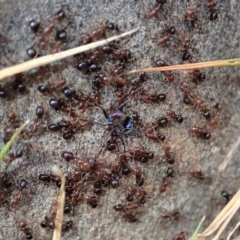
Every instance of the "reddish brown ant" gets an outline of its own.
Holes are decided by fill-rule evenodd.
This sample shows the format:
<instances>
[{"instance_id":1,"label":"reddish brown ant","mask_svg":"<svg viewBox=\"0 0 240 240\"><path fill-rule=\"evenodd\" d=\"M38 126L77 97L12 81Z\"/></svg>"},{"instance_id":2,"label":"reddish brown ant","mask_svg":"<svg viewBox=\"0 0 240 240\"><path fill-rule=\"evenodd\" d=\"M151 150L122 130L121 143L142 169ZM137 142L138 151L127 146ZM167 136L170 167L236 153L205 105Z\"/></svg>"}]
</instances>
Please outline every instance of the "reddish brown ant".
<instances>
[{"instance_id":1,"label":"reddish brown ant","mask_svg":"<svg viewBox=\"0 0 240 240\"><path fill-rule=\"evenodd\" d=\"M215 106L216 110L215 114L211 117L208 123L208 126L213 127L218 121L222 107L221 106L218 102Z\"/></svg>"},{"instance_id":2,"label":"reddish brown ant","mask_svg":"<svg viewBox=\"0 0 240 240\"><path fill-rule=\"evenodd\" d=\"M54 44L53 48L51 49L50 54L54 54L58 52L60 48L61 44L61 41L56 41Z\"/></svg>"},{"instance_id":3,"label":"reddish brown ant","mask_svg":"<svg viewBox=\"0 0 240 240\"><path fill-rule=\"evenodd\" d=\"M125 101L126 96L125 92L125 88L123 87L118 87L117 90L117 100L118 106L121 106Z\"/></svg>"},{"instance_id":4,"label":"reddish brown ant","mask_svg":"<svg viewBox=\"0 0 240 240\"><path fill-rule=\"evenodd\" d=\"M71 220L69 221L65 222L67 223L63 223L62 227L62 231L65 232L69 231L73 226L73 222Z\"/></svg>"},{"instance_id":5,"label":"reddish brown ant","mask_svg":"<svg viewBox=\"0 0 240 240\"><path fill-rule=\"evenodd\" d=\"M203 101L199 98L196 98L192 100L193 104L203 113L203 115L206 119L210 119L211 115L209 110L207 108Z\"/></svg>"},{"instance_id":6,"label":"reddish brown ant","mask_svg":"<svg viewBox=\"0 0 240 240\"><path fill-rule=\"evenodd\" d=\"M113 23L111 23L111 27L109 23L105 24L107 25L97 28L99 29L94 30L84 38L81 40L80 45L84 45L90 43L95 39L98 39L99 38L104 34L105 30L114 30L115 27Z\"/></svg>"},{"instance_id":7,"label":"reddish brown ant","mask_svg":"<svg viewBox=\"0 0 240 240\"><path fill-rule=\"evenodd\" d=\"M131 58L131 52L128 50L113 50L112 54L117 58L122 60L127 61Z\"/></svg>"},{"instance_id":8,"label":"reddish brown ant","mask_svg":"<svg viewBox=\"0 0 240 240\"><path fill-rule=\"evenodd\" d=\"M180 232L180 233L173 237L172 240L187 240L188 238L188 233L186 232Z\"/></svg>"},{"instance_id":9,"label":"reddish brown ant","mask_svg":"<svg viewBox=\"0 0 240 240\"><path fill-rule=\"evenodd\" d=\"M55 221L58 205L57 203L53 203L49 212L49 216L46 216L44 220L42 221L40 225L41 225L42 228L46 228L53 229L55 228Z\"/></svg>"},{"instance_id":10,"label":"reddish brown ant","mask_svg":"<svg viewBox=\"0 0 240 240\"><path fill-rule=\"evenodd\" d=\"M175 27L170 27L164 36L163 36L157 40L157 45L162 45L166 44L166 42L170 39L172 35L175 35L176 31Z\"/></svg>"},{"instance_id":11,"label":"reddish brown ant","mask_svg":"<svg viewBox=\"0 0 240 240\"><path fill-rule=\"evenodd\" d=\"M135 169L134 172L136 180L137 187L138 186L142 186L144 183L144 178L140 169Z\"/></svg>"},{"instance_id":12,"label":"reddish brown ant","mask_svg":"<svg viewBox=\"0 0 240 240\"><path fill-rule=\"evenodd\" d=\"M96 208L97 206L97 202L96 197L92 196L86 196L85 199L87 204L91 206L92 208Z\"/></svg>"},{"instance_id":13,"label":"reddish brown ant","mask_svg":"<svg viewBox=\"0 0 240 240\"><path fill-rule=\"evenodd\" d=\"M207 0L208 4L208 6L210 14L210 21L213 21L217 19L218 15L218 14L215 7L216 7L217 4L212 0Z\"/></svg>"},{"instance_id":14,"label":"reddish brown ant","mask_svg":"<svg viewBox=\"0 0 240 240\"><path fill-rule=\"evenodd\" d=\"M200 180L203 180L205 177L201 170L199 169L196 170L192 169L191 169L189 173L190 173L191 176Z\"/></svg>"},{"instance_id":15,"label":"reddish brown ant","mask_svg":"<svg viewBox=\"0 0 240 240\"><path fill-rule=\"evenodd\" d=\"M184 45L184 50L187 51L190 49L191 45L191 41L189 36L188 35L184 35L183 37Z\"/></svg>"},{"instance_id":16,"label":"reddish brown ant","mask_svg":"<svg viewBox=\"0 0 240 240\"><path fill-rule=\"evenodd\" d=\"M192 80L194 83L198 84L203 81L205 80L205 74L200 72L198 69L193 70L189 71L189 74L194 77Z\"/></svg>"},{"instance_id":17,"label":"reddish brown ant","mask_svg":"<svg viewBox=\"0 0 240 240\"><path fill-rule=\"evenodd\" d=\"M137 209L138 208L142 205L138 204L135 204L123 205L119 204L114 206L114 210L115 210L119 212L126 212Z\"/></svg>"},{"instance_id":18,"label":"reddish brown ant","mask_svg":"<svg viewBox=\"0 0 240 240\"><path fill-rule=\"evenodd\" d=\"M66 79L61 79L60 81L56 81L50 84L49 88L53 91L58 89L62 89L62 88L66 83Z\"/></svg>"},{"instance_id":19,"label":"reddish brown ant","mask_svg":"<svg viewBox=\"0 0 240 240\"><path fill-rule=\"evenodd\" d=\"M143 188L134 186L133 186L129 187L129 189L130 193L128 194L127 199L134 199L134 197L138 197L139 198L139 202L140 204L144 204L146 201L145 196L146 198L147 193L146 192Z\"/></svg>"},{"instance_id":20,"label":"reddish brown ant","mask_svg":"<svg viewBox=\"0 0 240 240\"><path fill-rule=\"evenodd\" d=\"M164 144L163 146L163 150L165 154L165 159L168 164L174 164L175 160L174 159L174 155L171 151L170 152L171 148L169 144Z\"/></svg>"},{"instance_id":21,"label":"reddish brown ant","mask_svg":"<svg viewBox=\"0 0 240 240\"><path fill-rule=\"evenodd\" d=\"M165 219L169 219L173 221L178 221L180 217L180 213L177 211L175 211L171 213L164 213L160 216Z\"/></svg>"},{"instance_id":22,"label":"reddish brown ant","mask_svg":"<svg viewBox=\"0 0 240 240\"><path fill-rule=\"evenodd\" d=\"M164 71L163 73L167 78L170 83L172 83L174 80L174 76L172 72L170 71ZM159 67L168 66L165 62L160 59L159 59L157 60L156 61L156 66Z\"/></svg>"},{"instance_id":23,"label":"reddish brown ant","mask_svg":"<svg viewBox=\"0 0 240 240\"><path fill-rule=\"evenodd\" d=\"M157 15L159 11L166 2L166 0L157 0L157 2L155 6L153 8L148 14L148 18L150 19L157 16Z\"/></svg>"},{"instance_id":24,"label":"reddish brown ant","mask_svg":"<svg viewBox=\"0 0 240 240\"><path fill-rule=\"evenodd\" d=\"M202 138L202 139L206 139L206 140L210 139L211 135L211 133L204 129L196 126L195 126L191 128L191 132L192 132L196 134Z\"/></svg>"},{"instance_id":25,"label":"reddish brown ant","mask_svg":"<svg viewBox=\"0 0 240 240\"><path fill-rule=\"evenodd\" d=\"M163 178L160 188L160 193L164 193L167 189L168 186L170 185L171 181L168 177L164 177L166 178Z\"/></svg>"},{"instance_id":26,"label":"reddish brown ant","mask_svg":"<svg viewBox=\"0 0 240 240\"><path fill-rule=\"evenodd\" d=\"M33 237L30 229L27 224L25 220L20 220L17 225L21 232L22 231L25 235L27 240L28 239L32 239Z\"/></svg>"},{"instance_id":27,"label":"reddish brown ant","mask_svg":"<svg viewBox=\"0 0 240 240\"><path fill-rule=\"evenodd\" d=\"M22 191L27 188L28 182L24 179L19 179L21 180L17 180L17 184L18 192L13 200L12 199L11 205L15 206L19 204L22 198Z\"/></svg>"},{"instance_id":28,"label":"reddish brown ant","mask_svg":"<svg viewBox=\"0 0 240 240\"><path fill-rule=\"evenodd\" d=\"M147 94L143 92L141 92L139 99L144 102L147 103L153 103L164 102L166 98L166 95L162 93L158 94Z\"/></svg>"},{"instance_id":29,"label":"reddish brown ant","mask_svg":"<svg viewBox=\"0 0 240 240\"><path fill-rule=\"evenodd\" d=\"M111 83L112 82L110 78L106 76L102 73L98 73L98 74L95 78L93 82L94 86L96 86L98 89L101 85L102 84L103 84L107 86L109 86Z\"/></svg>"},{"instance_id":30,"label":"reddish brown ant","mask_svg":"<svg viewBox=\"0 0 240 240\"><path fill-rule=\"evenodd\" d=\"M128 158L131 158L142 163L146 163L149 159L153 159L154 155L154 153L152 152L150 152L140 148L135 148L135 149L127 151L123 153L120 153L119 156L120 160Z\"/></svg>"},{"instance_id":31,"label":"reddish brown ant","mask_svg":"<svg viewBox=\"0 0 240 240\"><path fill-rule=\"evenodd\" d=\"M177 115L174 111L168 110L166 112L167 115L176 121L176 122L181 123L183 122L183 117L181 115Z\"/></svg>"},{"instance_id":32,"label":"reddish brown ant","mask_svg":"<svg viewBox=\"0 0 240 240\"><path fill-rule=\"evenodd\" d=\"M47 50L48 46L45 41L45 37L49 35L53 30L56 24L60 19L64 17L65 14L64 13L61 9L57 14L57 15L52 21L42 32L38 38L41 46L44 50Z\"/></svg>"}]
</instances>

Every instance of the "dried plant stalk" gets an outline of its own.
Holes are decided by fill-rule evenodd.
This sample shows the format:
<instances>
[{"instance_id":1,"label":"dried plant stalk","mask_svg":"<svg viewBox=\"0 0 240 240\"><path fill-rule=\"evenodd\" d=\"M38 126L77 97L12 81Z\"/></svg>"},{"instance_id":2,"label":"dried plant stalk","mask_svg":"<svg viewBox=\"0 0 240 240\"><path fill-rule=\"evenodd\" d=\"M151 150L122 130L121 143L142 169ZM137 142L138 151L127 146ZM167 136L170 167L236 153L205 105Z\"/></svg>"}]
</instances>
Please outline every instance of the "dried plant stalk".
<instances>
[{"instance_id":1,"label":"dried plant stalk","mask_svg":"<svg viewBox=\"0 0 240 240\"><path fill-rule=\"evenodd\" d=\"M240 60L239 58L237 59L233 59L223 60L204 62L196 63L179 65L167 66L163 67L149 68L134 70L130 71L129 73L148 72L158 72L163 71L182 70L187 70L205 68L215 67L234 66L239 66L240 64Z\"/></svg>"},{"instance_id":2,"label":"dried plant stalk","mask_svg":"<svg viewBox=\"0 0 240 240\"><path fill-rule=\"evenodd\" d=\"M239 229L240 223L240 221L239 221L234 228L229 234L227 238L227 240L231 240L230 239L232 235L236 230L238 227ZM234 238L234 240L235 240L235 239Z\"/></svg>"},{"instance_id":3,"label":"dried plant stalk","mask_svg":"<svg viewBox=\"0 0 240 240\"><path fill-rule=\"evenodd\" d=\"M219 230L217 234L213 239L218 239L218 238L222 232L226 227L229 222L232 218L233 216L239 208L240 206L240 189L234 196L231 200L224 208L209 226L202 234L198 234L197 237L197 239L205 239L205 237L210 235L216 231L218 228ZM220 226L220 230L219 228Z\"/></svg>"},{"instance_id":4,"label":"dried plant stalk","mask_svg":"<svg viewBox=\"0 0 240 240\"><path fill-rule=\"evenodd\" d=\"M95 42L68 50L54 54L49 55L37 58L24 63L19 64L11 67L6 68L0 71L0 80L10 76L12 76L18 73L20 73L39 67L56 61L59 60L84 52L108 43L131 34L135 33L140 28L136 28L136 29L129 31L119 35L108 38L108 39Z\"/></svg>"},{"instance_id":5,"label":"dried plant stalk","mask_svg":"<svg viewBox=\"0 0 240 240\"><path fill-rule=\"evenodd\" d=\"M60 240L61 238L62 227L63 221L63 215L65 200L65 184L66 180L65 177L62 172L57 166L53 166L52 170L54 174L60 177L61 181L61 187L59 193L57 204L57 210L55 222L55 227L53 235L53 240Z\"/></svg>"}]
</instances>

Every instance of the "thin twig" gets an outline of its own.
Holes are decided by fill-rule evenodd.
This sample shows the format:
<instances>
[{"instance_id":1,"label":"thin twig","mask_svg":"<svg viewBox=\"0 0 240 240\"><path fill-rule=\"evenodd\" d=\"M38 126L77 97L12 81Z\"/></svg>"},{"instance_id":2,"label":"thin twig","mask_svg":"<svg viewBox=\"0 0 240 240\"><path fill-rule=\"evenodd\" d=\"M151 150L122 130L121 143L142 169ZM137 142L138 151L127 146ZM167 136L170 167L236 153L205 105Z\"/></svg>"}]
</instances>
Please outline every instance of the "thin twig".
<instances>
[{"instance_id":1,"label":"thin twig","mask_svg":"<svg viewBox=\"0 0 240 240\"><path fill-rule=\"evenodd\" d=\"M52 170L54 174L60 177L61 179L61 187L59 193L57 204L58 204L55 222L55 227L53 235L53 240L60 240L61 238L62 227L63 221L63 212L65 201L65 184L66 180L65 177L62 172L57 166L53 166Z\"/></svg>"},{"instance_id":2,"label":"thin twig","mask_svg":"<svg viewBox=\"0 0 240 240\"><path fill-rule=\"evenodd\" d=\"M227 238L227 240L231 240L230 239L232 235L240 225L240 221L239 221L234 228L229 234Z\"/></svg>"},{"instance_id":3,"label":"thin twig","mask_svg":"<svg viewBox=\"0 0 240 240\"><path fill-rule=\"evenodd\" d=\"M239 146L240 144L240 135L237 140L232 146L230 150L226 156L224 160L220 165L218 169L219 172L222 172L226 167L230 160L231 160L232 156L235 152Z\"/></svg>"},{"instance_id":4,"label":"thin twig","mask_svg":"<svg viewBox=\"0 0 240 240\"><path fill-rule=\"evenodd\" d=\"M240 60L239 58L237 59L233 59L223 60L204 62L196 63L179 65L165 66L163 67L149 68L134 70L130 71L129 73L148 72L158 72L163 71L182 70L187 70L205 68L215 67L234 66L239 66L240 64Z\"/></svg>"},{"instance_id":5,"label":"thin twig","mask_svg":"<svg viewBox=\"0 0 240 240\"><path fill-rule=\"evenodd\" d=\"M116 36L111 37L107 39L95 42L68 50L53 54L41 57L10 67L4 69L0 71L0 80L10 76L30 70L62 59L87 51L102 45L107 44L110 42L126 36L134 33L140 29L138 28L135 29Z\"/></svg>"}]
</instances>

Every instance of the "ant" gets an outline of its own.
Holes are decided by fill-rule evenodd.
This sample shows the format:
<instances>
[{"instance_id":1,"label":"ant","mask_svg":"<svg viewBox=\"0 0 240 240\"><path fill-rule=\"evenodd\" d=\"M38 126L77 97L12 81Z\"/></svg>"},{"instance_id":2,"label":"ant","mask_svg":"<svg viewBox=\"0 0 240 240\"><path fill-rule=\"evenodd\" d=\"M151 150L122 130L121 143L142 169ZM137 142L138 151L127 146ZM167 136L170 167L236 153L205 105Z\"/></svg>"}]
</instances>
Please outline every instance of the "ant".
<instances>
[{"instance_id":1,"label":"ant","mask_svg":"<svg viewBox=\"0 0 240 240\"><path fill-rule=\"evenodd\" d=\"M97 206L97 202L96 197L92 196L86 196L85 199L87 204L91 206L92 208L96 208Z\"/></svg>"},{"instance_id":2,"label":"ant","mask_svg":"<svg viewBox=\"0 0 240 240\"><path fill-rule=\"evenodd\" d=\"M172 83L174 80L174 76L171 71L164 71L163 73L167 78L170 83ZM168 66L168 64L166 64L163 60L159 59L157 59L155 64L157 67L161 67Z\"/></svg>"},{"instance_id":3,"label":"ant","mask_svg":"<svg viewBox=\"0 0 240 240\"><path fill-rule=\"evenodd\" d=\"M62 231L65 232L69 231L73 226L73 221L69 220L71 221L67 221L66 223L63 223L62 227Z\"/></svg>"},{"instance_id":4,"label":"ant","mask_svg":"<svg viewBox=\"0 0 240 240\"><path fill-rule=\"evenodd\" d=\"M166 2L166 0L157 0L157 3L156 4L150 12L149 11L148 18L150 19L157 16L157 15L159 11L162 7L162 4L163 6Z\"/></svg>"},{"instance_id":5,"label":"ant","mask_svg":"<svg viewBox=\"0 0 240 240\"><path fill-rule=\"evenodd\" d=\"M40 224L42 228L46 228L53 229L55 228L55 224L54 222L56 217L58 205L57 203L53 203L49 212L49 216L47 217L46 215L45 218L41 223L42 224Z\"/></svg>"},{"instance_id":6,"label":"ant","mask_svg":"<svg viewBox=\"0 0 240 240\"><path fill-rule=\"evenodd\" d=\"M27 224L25 220L20 220L17 225L20 230L21 231L26 235L26 239L33 239L33 237L30 229Z\"/></svg>"},{"instance_id":7,"label":"ant","mask_svg":"<svg viewBox=\"0 0 240 240\"><path fill-rule=\"evenodd\" d=\"M211 133L204 129L196 126L194 126L191 128L191 132L195 133L197 135L203 139L207 140L211 138Z\"/></svg>"},{"instance_id":8,"label":"ant","mask_svg":"<svg viewBox=\"0 0 240 240\"><path fill-rule=\"evenodd\" d=\"M168 119L165 117L161 117L161 118L156 121L157 122L150 124L145 124L147 125L143 126L143 130L147 138L159 141L161 141L161 142L165 140L165 135L163 134L156 134L155 130L156 131L158 127L165 128L167 127L168 123Z\"/></svg>"},{"instance_id":9,"label":"ant","mask_svg":"<svg viewBox=\"0 0 240 240\"><path fill-rule=\"evenodd\" d=\"M133 213L132 212L132 211L137 209L142 205L138 203L135 204L123 205L120 204L116 205L113 207L115 211L120 212L121 212L122 216L126 221L131 222L132 222L132 223L137 221L137 219Z\"/></svg>"},{"instance_id":10,"label":"ant","mask_svg":"<svg viewBox=\"0 0 240 240\"><path fill-rule=\"evenodd\" d=\"M175 211L171 213L164 213L160 216L165 219L169 219L174 221L178 221L180 217L180 213L177 211Z\"/></svg>"},{"instance_id":11,"label":"ant","mask_svg":"<svg viewBox=\"0 0 240 240\"><path fill-rule=\"evenodd\" d=\"M167 188L170 184L171 182L170 178L174 177L174 172L173 168L169 167L168 168L166 172L166 176L163 178L162 183L160 189L160 193L161 193L165 192Z\"/></svg>"},{"instance_id":12,"label":"ant","mask_svg":"<svg viewBox=\"0 0 240 240\"><path fill-rule=\"evenodd\" d=\"M94 88L95 88L99 89L101 86L103 84L107 86L109 86L111 83L112 82L110 78L106 76L102 73L98 73L97 77L96 75L93 81L92 82L94 86Z\"/></svg>"},{"instance_id":13,"label":"ant","mask_svg":"<svg viewBox=\"0 0 240 240\"><path fill-rule=\"evenodd\" d=\"M139 187L131 186L129 189L130 193L127 196L127 200L129 201L133 201L134 197L138 196L139 198L139 202L140 204L144 204L146 202L145 197L147 194L143 188Z\"/></svg>"},{"instance_id":14,"label":"ant","mask_svg":"<svg viewBox=\"0 0 240 240\"><path fill-rule=\"evenodd\" d=\"M218 15L218 14L215 8L217 4L212 0L207 0L209 10L210 14L210 21L213 21L217 19Z\"/></svg>"},{"instance_id":15,"label":"ant","mask_svg":"<svg viewBox=\"0 0 240 240\"><path fill-rule=\"evenodd\" d=\"M220 104L218 102L215 106L216 111L213 117L211 118L210 119L208 123L209 126L212 127L218 122L219 116L222 108Z\"/></svg>"},{"instance_id":16,"label":"ant","mask_svg":"<svg viewBox=\"0 0 240 240\"><path fill-rule=\"evenodd\" d=\"M131 52L128 50L113 50L112 53L114 56L115 57L121 60L128 61L131 57Z\"/></svg>"},{"instance_id":17,"label":"ant","mask_svg":"<svg viewBox=\"0 0 240 240\"><path fill-rule=\"evenodd\" d=\"M188 35L184 35L183 37L184 47L184 51L188 51L191 47L191 41L189 36Z\"/></svg>"},{"instance_id":18,"label":"ant","mask_svg":"<svg viewBox=\"0 0 240 240\"><path fill-rule=\"evenodd\" d=\"M167 30L166 34L157 40L157 45L162 45L166 44L166 43L170 38L172 35L175 35L176 31L175 27L171 27Z\"/></svg>"},{"instance_id":19,"label":"ant","mask_svg":"<svg viewBox=\"0 0 240 240\"><path fill-rule=\"evenodd\" d=\"M128 158L128 157L133 159L142 163L146 163L149 159L153 159L154 155L154 153L152 152L147 151L143 149L137 148L135 148L135 149L127 151L123 153L119 154L120 161L121 160Z\"/></svg>"},{"instance_id":20,"label":"ant","mask_svg":"<svg viewBox=\"0 0 240 240\"><path fill-rule=\"evenodd\" d=\"M174 164L175 160L174 158L174 154L170 151L171 149L170 145L168 144L164 144L163 146L163 150L165 154L165 159L167 163L171 165Z\"/></svg>"},{"instance_id":21,"label":"ant","mask_svg":"<svg viewBox=\"0 0 240 240\"><path fill-rule=\"evenodd\" d=\"M191 168L190 173L191 176L200 180L203 180L205 177L201 170L199 169L196 170L192 169Z\"/></svg>"},{"instance_id":22,"label":"ant","mask_svg":"<svg viewBox=\"0 0 240 240\"><path fill-rule=\"evenodd\" d=\"M192 29L196 29L199 30L199 25L197 17L194 11L190 9L188 9L185 13L185 20L190 22L191 27Z\"/></svg>"},{"instance_id":23,"label":"ant","mask_svg":"<svg viewBox=\"0 0 240 240\"><path fill-rule=\"evenodd\" d=\"M63 87L66 83L66 79L62 79L58 81L56 81L48 85L43 86L43 85L38 86L38 91L44 94L45 93L49 93L59 89L62 89Z\"/></svg>"},{"instance_id":24,"label":"ant","mask_svg":"<svg viewBox=\"0 0 240 240\"><path fill-rule=\"evenodd\" d=\"M181 115L177 115L174 111L168 110L166 112L167 115L176 121L176 122L181 123L183 122L183 117Z\"/></svg>"},{"instance_id":25,"label":"ant","mask_svg":"<svg viewBox=\"0 0 240 240\"><path fill-rule=\"evenodd\" d=\"M143 92L140 95L139 99L144 102L147 103L153 103L164 102L166 98L166 94L161 93L159 94L147 94Z\"/></svg>"},{"instance_id":26,"label":"ant","mask_svg":"<svg viewBox=\"0 0 240 240\"><path fill-rule=\"evenodd\" d=\"M209 111L203 101L203 100L200 99L200 98L197 98L193 99L193 104L199 108L199 109L203 114L203 115L206 119L210 119L211 117L210 111Z\"/></svg>"},{"instance_id":27,"label":"ant","mask_svg":"<svg viewBox=\"0 0 240 240\"><path fill-rule=\"evenodd\" d=\"M83 45L90 43L95 39L97 39L103 35L105 30L109 30L111 31L115 29L117 29L117 27L112 23L107 23L106 25L98 28L99 29L94 30L84 38L81 40L80 45L80 46Z\"/></svg>"},{"instance_id":28,"label":"ant","mask_svg":"<svg viewBox=\"0 0 240 240\"><path fill-rule=\"evenodd\" d=\"M201 73L199 69L197 69L189 71L189 75L193 76L194 78L192 80L194 83L199 84L199 83L204 81L206 77L205 74L206 73Z\"/></svg>"},{"instance_id":29,"label":"ant","mask_svg":"<svg viewBox=\"0 0 240 240\"><path fill-rule=\"evenodd\" d=\"M137 186L142 186L144 183L144 178L140 169L135 169L134 172Z\"/></svg>"},{"instance_id":30,"label":"ant","mask_svg":"<svg viewBox=\"0 0 240 240\"><path fill-rule=\"evenodd\" d=\"M17 180L17 184L18 192L15 197L16 198L12 200L11 204L15 206L19 204L22 198L22 191L27 188L28 182L24 179L19 179L21 180Z\"/></svg>"},{"instance_id":31,"label":"ant","mask_svg":"<svg viewBox=\"0 0 240 240\"><path fill-rule=\"evenodd\" d=\"M173 237L172 240L187 240L188 238L188 233L186 232L180 232L180 233Z\"/></svg>"},{"instance_id":32,"label":"ant","mask_svg":"<svg viewBox=\"0 0 240 240\"><path fill-rule=\"evenodd\" d=\"M230 194L226 191L222 191L221 194L223 198L225 198L227 204L232 197L232 194Z\"/></svg>"},{"instance_id":33,"label":"ant","mask_svg":"<svg viewBox=\"0 0 240 240\"><path fill-rule=\"evenodd\" d=\"M181 85L181 87L180 87L184 94L183 102L187 105L192 104L192 99L190 98L190 94L192 90L191 89L189 85L190 84L186 82L182 82Z\"/></svg>"},{"instance_id":34,"label":"ant","mask_svg":"<svg viewBox=\"0 0 240 240\"><path fill-rule=\"evenodd\" d=\"M65 14L61 9L56 15L56 16L52 21L42 32L38 38L41 46L44 50L47 50L48 47L45 41L45 37L49 35L53 30L58 21L60 21L65 15Z\"/></svg>"}]
</instances>

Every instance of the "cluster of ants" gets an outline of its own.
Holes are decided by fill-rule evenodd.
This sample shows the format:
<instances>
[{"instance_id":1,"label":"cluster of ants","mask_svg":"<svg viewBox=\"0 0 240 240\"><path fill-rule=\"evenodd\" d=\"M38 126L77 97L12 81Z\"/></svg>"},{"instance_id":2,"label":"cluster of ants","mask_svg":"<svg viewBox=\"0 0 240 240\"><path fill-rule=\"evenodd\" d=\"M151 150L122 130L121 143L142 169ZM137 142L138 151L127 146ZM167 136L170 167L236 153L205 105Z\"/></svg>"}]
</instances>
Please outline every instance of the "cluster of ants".
<instances>
[{"instance_id":1,"label":"cluster of ants","mask_svg":"<svg viewBox=\"0 0 240 240\"><path fill-rule=\"evenodd\" d=\"M125 188L125 203L119 203L113 206L114 210L128 222L136 222L143 206L148 201L148 192L144 189L145 177L142 167L154 161L155 152L142 147L126 148L126 137L144 137L158 143L164 154L163 162L168 166L158 192L163 194L171 184L171 179L175 176L174 165L176 161L174 153L165 130L176 124L182 124L185 120L181 114L169 109L162 115L151 122L144 122L136 111L132 111L132 115L125 115L124 109L128 101L139 101L145 104L164 104L167 97L167 93L150 93L142 88L149 77L144 73L140 73L137 78L131 79L126 74L127 65L132 59L132 53L127 49L119 49L113 44L107 44L83 55L73 56L77 62L75 69L91 79L92 93L87 93L82 90L70 88L67 84L66 79L61 79L51 83L37 86L38 93L50 98L48 107L65 117L57 122L50 122L44 127L45 108L40 105L36 107L35 119L25 134L36 135L46 131L61 134L62 138L68 141L75 140L74 136L82 131L90 130L93 125L100 125L108 130L108 134L105 138L101 148L95 158L80 158L70 151L62 151L61 157L75 169L66 175L66 200L64 208L64 214L71 214L76 206L84 202L92 208L97 208L101 197L110 189ZM201 127L194 125L188 131L202 140L209 140L211 136L211 130L217 125L221 110L221 105L217 102L212 113L207 105L197 94L192 84L199 84L205 80L205 74L196 69L188 72L190 81L185 80L177 86L174 74L170 71L162 73L170 84L175 84L183 93L183 103L190 106L206 119L206 127ZM67 38L66 30L56 31L55 44L50 44L47 40L49 35L53 34L57 24L65 18L64 10L60 10L46 27L40 31L40 23L34 19L29 22L29 27L36 36L35 43L37 51L34 46L27 49L27 54L31 59L41 56L41 51L52 53L60 51L61 45ZM7 199L11 198L10 205L15 208L21 203L23 193L28 187L28 181L24 179L17 180L15 197L9 196L13 188L12 183L4 176L0 181L2 189L0 193L0 200L7 203ZM180 34L175 27L171 26L155 43L163 47L176 34L180 35L183 50L182 61L190 60L191 39L188 35ZM120 32L118 26L110 21L92 31L79 41L79 45L84 45L99 39L107 34ZM19 125L19 120L14 112L8 112L8 124L4 129L4 142L8 141ZM116 94L116 105L107 110L102 104L101 92L103 88L113 89ZM57 207L57 203L53 203L49 212L40 223L40 227L50 230L54 230ZM90 118L81 118L81 113L92 109L97 108L101 110L106 119L106 123L101 123ZM41 173L38 177L39 181L47 185L54 182L59 188L62 184L59 178L47 173ZM24 78L23 74L18 74L10 87L22 94L25 90ZM192 28L197 28L199 23L195 13L192 9L187 9L184 20L190 21ZM32 232L24 219L17 222L19 230L24 233L27 239L33 239ZM156 17L167 1L157 0L155 6L148 14L149 19ZM216 20L218 15L215 2L207 1L211 21ZM104 58L110 59L115 65L108 71L103 71L100 65ZM200 169L190 169L189 175L202 181L205 177ZM175 212L162 214L163 219L179 220L180 212ZM115 161L107 161L100 158L103 151L108 151L115 155ZM8 163L23 156L22 151L9 155ZM73 221L69 220L63 224L63 233L73 228ZM188 232L181 232L172 239L175 240L182 240L187 238ZM7 88L0 86L0 97L7 98L8 94ZM159 67L169 65L162 59L155 60L155 66ZM230 200L230 194L223 190L222 195L226 200ZM39 74L44 74L45 70L43 66L39 70Z\"/></svg>"}]
</instances>

